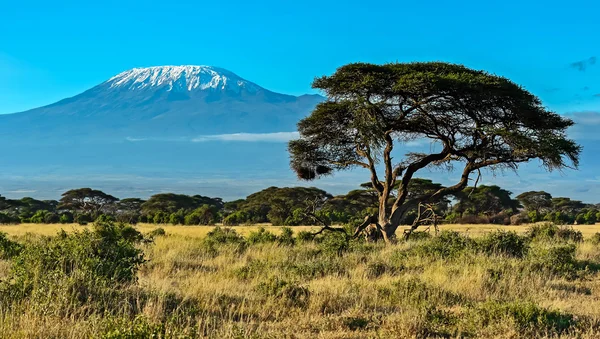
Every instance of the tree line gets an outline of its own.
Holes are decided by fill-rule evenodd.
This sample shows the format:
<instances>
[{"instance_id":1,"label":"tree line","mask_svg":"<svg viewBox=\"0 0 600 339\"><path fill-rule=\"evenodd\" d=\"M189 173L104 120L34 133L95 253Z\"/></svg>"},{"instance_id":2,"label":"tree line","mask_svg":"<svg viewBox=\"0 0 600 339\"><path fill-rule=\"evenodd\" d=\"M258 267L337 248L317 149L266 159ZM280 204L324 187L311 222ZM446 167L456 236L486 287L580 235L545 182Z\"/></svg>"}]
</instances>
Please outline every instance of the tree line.
<instances>
[{"instance_id":1,"label":"tree line","mask_svg":"<svg viewBox=\"0 0 600 339\"><path fill-rule=\"evenodd\" d=\"M347 224L356 226L362 223L364 217L377 212L379 207L379 196L368 182L343 195L333 195L315 187L270 187L250 195L244 199L225 202L221 199L198 195L188 195L169 193L156 194L145 200L137 198L120 199L104 192L89 188L74 189L63 193L60 200L37 200L33 198L10 199L0 196L0 224L34 223L74 223L85 224L95 221L116 221L130 224L143 223L185 225L239 225L265 223L289 226ZM429 205L441 223L481 224L486 223L513 225L543 221L547 221L559 224L593 224L600 220L600 204L588 204L565 197L554 197L545 191L528 191L514 197L511 192L494 185L470 186L454 194L431 201ZM422 196L445 187L428 179L414 178L409 184L411 195ZM418 216L420 206L414 206L404 214L401 224L411 225ZM390 200L395 199L395 194L391 194Z\"/></svg>"}]
</instances>

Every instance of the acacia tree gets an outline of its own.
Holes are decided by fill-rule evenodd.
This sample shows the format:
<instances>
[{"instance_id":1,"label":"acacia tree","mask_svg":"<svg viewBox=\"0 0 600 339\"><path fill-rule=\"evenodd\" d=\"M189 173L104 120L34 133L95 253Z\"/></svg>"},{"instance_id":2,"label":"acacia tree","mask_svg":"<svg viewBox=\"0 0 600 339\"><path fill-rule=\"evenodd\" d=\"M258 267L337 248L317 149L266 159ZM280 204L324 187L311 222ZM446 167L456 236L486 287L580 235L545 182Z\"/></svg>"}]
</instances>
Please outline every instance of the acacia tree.
<instances>
[{"instance_id":1,"label":"acacia tree","mask_svg":"<svg viewBox=\"0 0 600 339\"><path fill-rule=\"evenodd\" d=\"M319 104L311 114L298 123L300 138L289 143L291 166L301 179L310 180L342 170L360 167L370 171L371 185L378 195L378 215L367 216L357 232L369 227L377 229L377 233L387 241L391 241L408 206L414 206L414 201L409 201L411 180L418 171L430 166L462 167L460 178L455 184L415 197L419 201L431 201L460 191L468 185L470 175L484 168L507 168L516 170L519 164L538 158L548 170L577 167L581 147L566 137L566 129L573 125L572 121L546 109L538 98L508 79L459 65L437 62L424 63L397 63L381 65L359 63L343 66L332 75L315 79L312 87L322 90L327 96L327 100ZM402 159L394 159L392 153L397 144L421 138L429 139L439 150L426 153L409 153ZM387 208L393 188L397 187L391 207Z\"/></svg>"},{"instance_id":2,"label":"acacia tree","mask_svg":"<svg viewBox=\"0 0 600 339\"><path fill-rule=\"evenodd\" d=\"M68 192L63 193L57 208L60 210L69 210L90 215L94 218L98 216L101 212L106 212L107 207L114 205L119 199L102 191L89 188L82 188L66 191Z\"/></svg>"}]
</instances>

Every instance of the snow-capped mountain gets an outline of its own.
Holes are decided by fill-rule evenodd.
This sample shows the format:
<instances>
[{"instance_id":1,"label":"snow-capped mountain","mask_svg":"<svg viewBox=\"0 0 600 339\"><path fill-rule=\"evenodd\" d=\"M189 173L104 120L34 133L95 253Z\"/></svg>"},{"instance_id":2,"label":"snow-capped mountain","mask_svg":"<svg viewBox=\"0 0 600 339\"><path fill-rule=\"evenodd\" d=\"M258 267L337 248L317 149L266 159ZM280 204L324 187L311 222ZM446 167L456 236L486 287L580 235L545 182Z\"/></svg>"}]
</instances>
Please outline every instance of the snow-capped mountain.
<instances>
[{"instance_id":1,"label":"snow-capped mountain","mask_svg":"<svg viewBox=\"0 0 600 339\"><path fill-rule=\"evenodd\" d=\"M255 84L241 78L235 74L224 69L210 66L191 66L164 66L141 68L135 68L121 73L111 78L106 82L111 88L118 89L139 90L151 87L162 87L167 89L167 91L180 90L194 91L195 90L223 90L238 93L243 89L251 93L258 91L261 88Z\"/></svg>"},{"instance_id":2,"label":"snow-capped mountain","mask_svg":"<svg viewBox=\"0 0 600 339\"><path fill-rule=\"evenodd\" d=\"M225 69L209 66L161 66L157 67L136 68L117 74L106 81L80 94L53 104L24 112L0 116L0 135L13 142L34 144L41 140L47 143L75 140L109 142L149 138L193 138L203 135L230 133L255 133L290 132L295 130L297 121L309 113L323 97L316 95L293 96L272 92Z\"/></svg>"}]
</instances>

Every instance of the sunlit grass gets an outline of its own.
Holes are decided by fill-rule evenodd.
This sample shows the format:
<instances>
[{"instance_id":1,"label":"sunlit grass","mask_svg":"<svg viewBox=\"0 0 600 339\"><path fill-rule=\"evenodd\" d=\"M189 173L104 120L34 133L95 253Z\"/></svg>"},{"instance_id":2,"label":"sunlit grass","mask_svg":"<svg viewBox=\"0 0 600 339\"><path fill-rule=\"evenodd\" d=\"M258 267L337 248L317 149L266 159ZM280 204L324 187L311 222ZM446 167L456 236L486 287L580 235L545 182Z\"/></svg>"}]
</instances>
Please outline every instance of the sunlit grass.
<instances>
[{"instance_id":1,"label":"sunlit grass","mask_svg":"<svg viewBox=\"0 0 600 339\"><path fill-rule=\"evenodd\" d=\"M61 230L68 232L75 230L81 230L91 227L74 224L20 224L18 225L0 225L0 232L4 232L12 236L20 236L30 233L44 235L54 235ZM446 224L438 226L440 230L453 230L473 236L479 236L497 230L515 231L520 234L526 232L530 225L509 226L488 224L477 225L469 224ZM207 233L212 230L215 226L189 226L162 224L159 225L142 223L135 227L143 233L146 233L160 227L164 229L168 234L200 238L205 237ZM258 224L260 225L240 226L236 226L230 227L240 234L245 236L261 227L273 233L279 234L282 227L265 224ZM580 231L586 238L600 231L600 224L594 225L580 225L568 226ZM319 230L319 226L292 226L294 232ZM399 236L406 227L401 227L397 232ZM428 229L426 227L420 227L420 231Z\"/></svg>"}]
</instances>

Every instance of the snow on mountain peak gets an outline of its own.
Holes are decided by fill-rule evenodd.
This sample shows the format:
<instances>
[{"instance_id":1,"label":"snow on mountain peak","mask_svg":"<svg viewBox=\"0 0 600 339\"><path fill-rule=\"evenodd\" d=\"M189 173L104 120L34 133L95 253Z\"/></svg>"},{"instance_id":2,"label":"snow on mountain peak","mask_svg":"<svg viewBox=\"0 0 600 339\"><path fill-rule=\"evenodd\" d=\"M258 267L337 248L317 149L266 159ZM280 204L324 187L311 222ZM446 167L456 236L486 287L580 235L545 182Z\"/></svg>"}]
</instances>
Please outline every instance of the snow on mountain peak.
<instances>
[{"instance_id":1,"label":"snow on mountain peak","mask_svg":"<svg viewBox=\"0 0 600 339\"><path fill-rule=\"evenodd\" d=\"M191 91L196 90L230 90L236 92L240 92L243 88L250 92L255 92L260 88L256 85L243 79L231 72L226 70L210 66L199 66L186 65L182 66L160 66L141 68L135 68L121 73L113 77L107 81L111 88L124 88L133 90L154 87L167 87L167 92L174 89Z\"/></svg>"}]
</instances>

